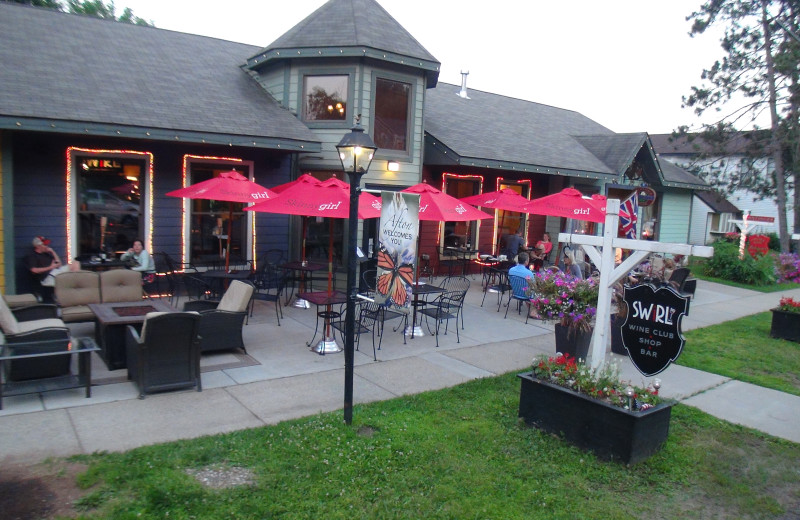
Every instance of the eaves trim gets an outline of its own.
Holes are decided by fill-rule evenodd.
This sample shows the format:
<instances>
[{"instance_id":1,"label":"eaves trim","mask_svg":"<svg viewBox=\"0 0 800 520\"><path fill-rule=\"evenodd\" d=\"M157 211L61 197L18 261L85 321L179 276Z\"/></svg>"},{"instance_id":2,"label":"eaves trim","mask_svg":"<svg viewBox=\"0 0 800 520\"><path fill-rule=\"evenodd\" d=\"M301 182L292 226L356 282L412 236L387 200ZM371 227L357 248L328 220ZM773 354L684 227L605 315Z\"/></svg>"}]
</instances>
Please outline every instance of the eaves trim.
<instances>
[{"instance_id":1,"label":"eaves trim","mask_svg":"<svg viewBox=\"0 0 800 520\"><path fill-rule=\"evenodd\" d=\"M305 47L274 49L270 49L259 53L246 60L245 67L251 69L255 69L269 61L305 58L362 57L418 68L435 73L434 75L427 75L429 88L435 87L441 64L438 62L390 52L366 46L337 46L335 47L317 47L309 48Z\"/></svg>"},{"instance_id":2,"label":"eaves trim","mask_svg":"<svg viewBox=\"0 0 800 520\"><path fill-rule=\"evenodd\" d=\"M0 129L71 134L178 142L209 144L281 150L292 152L321 152L321 142L311 141L304 141L282 138L176 130L153 128L148 129L136 126L46 119L0 116Z\"/></svg>"}]
</instances>

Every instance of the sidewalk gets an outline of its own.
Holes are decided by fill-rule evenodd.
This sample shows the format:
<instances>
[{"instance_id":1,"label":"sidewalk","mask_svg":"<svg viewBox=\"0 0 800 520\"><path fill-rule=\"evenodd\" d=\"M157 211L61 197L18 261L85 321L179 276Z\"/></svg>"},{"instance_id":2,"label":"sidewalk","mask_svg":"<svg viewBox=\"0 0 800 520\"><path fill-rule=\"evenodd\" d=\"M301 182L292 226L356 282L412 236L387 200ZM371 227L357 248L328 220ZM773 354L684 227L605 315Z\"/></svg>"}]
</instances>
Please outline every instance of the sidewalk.
<instances>
[{"instance_id":1,"label":"sidewalk","mask_svg":"<svg viewBox=\"0 0 800 520\"><path fill-rule=\"evenodd\" d=\"M202 373L203 391L178 391L152 395L139 401L134 383L124 382L94 386L89 400L80 389L5 398L0 416L0 456L2 462L35 462L50 457L102 451L123 451L140 446L275 424L284 420L341 409L344 400L344 354L315 355L306 345L314 329L313 309L285 308L281 326L277 326L273 305L258 301L256 313L244 330L248 352L259 364L214 370ZM370 335L363 336L360 351L355 353L354 402L358 404L448 387L478 378L526 370L535 354L554 352L552 325L526 320L512 308L506 320L497 310L495 295L489 294L482 309L479 276L474 277L465 308L466 329L460 332L460 344L452 328L446 336L441 336L439 349L430 335L404 341L401 333L389 330L398 323L389 321L377 362L373 361ZM661 393L720 418L800 443L800 398L693 369L673 365L658 376L662 381ZM800 298L800 290L766 294L700 281L683 330L689 330L768 310L784 295ZM624 376L636 382L648 382L625 357L618 356ZM93 324L74 324L74 336L92 335ZM102 367L102 362L95 360L94 367Z\"/></svg>"}]
</instances>

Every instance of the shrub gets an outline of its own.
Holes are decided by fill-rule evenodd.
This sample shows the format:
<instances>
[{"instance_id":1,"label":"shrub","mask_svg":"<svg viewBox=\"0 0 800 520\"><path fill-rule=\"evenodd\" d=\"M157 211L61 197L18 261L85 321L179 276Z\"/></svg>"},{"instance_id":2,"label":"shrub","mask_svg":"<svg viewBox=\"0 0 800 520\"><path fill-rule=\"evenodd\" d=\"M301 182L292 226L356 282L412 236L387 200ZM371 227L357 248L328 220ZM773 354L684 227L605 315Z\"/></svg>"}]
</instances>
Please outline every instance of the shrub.
<instances>
[{"instance_id":1,"label":"shrub","mask_svg":"<svg viewBox=\"0 0 800 520\"><path fill-rule=\"evenodd\" d=\"M776 282L775 266L773 256L769 254L755 259L746 252L743 259L739 258L739 245L726 241L717 241L714 246L714 256L705 263L705 275L751 285L768 285Z\"/></svg>"},{"instance_id":2,"label":"shrub","mask_svg":"<svg viewBox=\"0 0 800 520\"><path fill-rule=\"evenodd\" d=\"M782 253L777 257L776 266L780 283L800 283L800 256L796 253Z\"/></svg>"},{"instance_id":3,"label":"shrub","mask_svg":"<svg viewBox=\"0 0 800 520\"><path fill-rule=\"evenodd\" d=\"M775 232L766 234L769 238L768 248L773 251L780 252L781 250L779 235Z\"/></svg>"}]
</instances>

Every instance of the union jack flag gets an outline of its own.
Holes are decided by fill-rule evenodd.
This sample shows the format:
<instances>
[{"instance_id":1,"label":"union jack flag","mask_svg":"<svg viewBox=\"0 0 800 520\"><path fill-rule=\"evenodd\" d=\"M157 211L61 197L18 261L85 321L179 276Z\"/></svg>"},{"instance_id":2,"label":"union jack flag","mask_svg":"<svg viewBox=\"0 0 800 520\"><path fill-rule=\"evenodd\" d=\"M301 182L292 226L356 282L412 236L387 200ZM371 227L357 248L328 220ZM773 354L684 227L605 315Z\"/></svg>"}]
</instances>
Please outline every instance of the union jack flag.
<instances>
[{"instance_id":1,"label":"union jack flag","mask_svg":"<svg viewBox=\"0 0 800 520\"><path fill-rule=\"evenodd\" d=\"M619 224L620 230L627 239L636 239L637 234L636 230L638 206L637 194L634 192L631 196L624 201L620 206L619 215Z\"/></svg>"}]
</instances>

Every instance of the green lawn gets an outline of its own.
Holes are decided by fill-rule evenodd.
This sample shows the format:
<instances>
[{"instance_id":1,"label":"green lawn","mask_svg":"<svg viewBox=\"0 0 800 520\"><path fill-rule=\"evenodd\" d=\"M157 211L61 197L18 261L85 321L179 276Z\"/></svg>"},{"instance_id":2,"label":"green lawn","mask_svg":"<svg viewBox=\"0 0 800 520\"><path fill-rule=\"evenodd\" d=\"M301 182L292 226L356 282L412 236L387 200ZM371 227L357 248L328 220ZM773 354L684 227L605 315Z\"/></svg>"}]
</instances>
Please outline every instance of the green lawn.
<instances>
[{"instance_id":1,"label":"green lawn","mask_svg":"<svg viewBox=\"0 0 800 520\"><path fill-rule=\"evenodd\" d=\"M800 395L800 343L771 338L769 334L771 322L771 312L765 312L740 319L690 331L685 333L686 345L676 363L686 366L785 392Z\"/></svg>"},{"instance_id":2,"label":"green lawn","mask_svg":"<svg viewBox=\"0 0 800 520\"><path fill-rule=\"evenodd\" d=\"M664 449L643 463L632 467L601 461L553 436L525 426L517 418L519 383L514 373L471 382L449 389L354 407L354 425L343 425L341 411L240 432L137 449L123 454L99 454L75 458L89 463L89 469L78 478L88 493L81 501L85 518L152 519L286 518L363 519L689 519L704 518L777 519L800 510L800 446L730 424L683 405L674 406L669 439ZM798 393L798 345L768 338L768 313L689 333L680 363ZM242 467L254 472L253 485L219 490L205 488L186 471L208 467L220 469Z\"/></svg>"}]
</instances>

